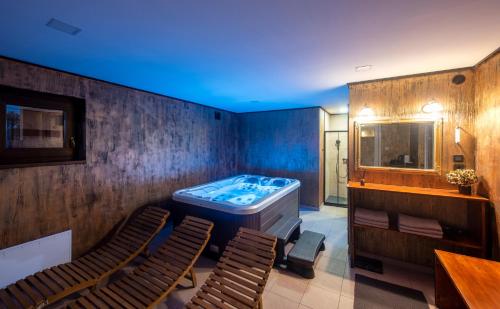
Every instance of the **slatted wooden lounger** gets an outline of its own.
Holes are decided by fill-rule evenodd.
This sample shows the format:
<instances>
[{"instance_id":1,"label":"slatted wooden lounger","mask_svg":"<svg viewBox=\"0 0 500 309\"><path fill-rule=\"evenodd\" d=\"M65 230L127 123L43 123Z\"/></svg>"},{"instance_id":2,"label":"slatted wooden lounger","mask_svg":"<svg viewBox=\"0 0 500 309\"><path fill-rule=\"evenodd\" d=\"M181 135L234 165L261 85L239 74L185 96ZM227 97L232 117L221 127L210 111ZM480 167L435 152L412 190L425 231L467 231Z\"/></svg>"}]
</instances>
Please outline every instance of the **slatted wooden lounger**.
<instances>
[{"instance_id":1,"label":"slatted wooden lounger","mask_svg":"<svg viewBox=\"0 0 500 309\"><path fill-rule=\"evenodd\" d=\"M59 265L31 275L5 288L0 290L0 308L36 308L52 303L80 290L94 286L104 279L124 266L146 249L150 242L164 226L169 215L169 211L156 207L147 206L138 210L128 217L108 241L100 247L69 263Z\"/></svg>"},{"instance_id":2,"label":"slatted wooden lounger","mask_svg":"<svg viewBox=\"0 0 500 309\"><path fill-rule=\"evenodd\" d=\"M224 309L235 308L239 309L252 308L262 308L262 295L276 255L275 250L277 238L273 236L256 231L244 228L240 228L235 238L228 243L222 256L215 269L201 288L186 307L191 309L198 308L220 308Z\"/></svg>"},{"instance_id":3,"label":"slatted wooden lounger","mask_svg":"<svg viewBox=\"0 0 500 309\"><path fill-rule=\"evenodd\" d=\"M74 301L68 307L73 308L152 308L168 296L179 283L182 278L186 277L193 281L193 286L196 286L196 280L193 270L194 264L204 249L209 239L213 226L212 222L194 217L186 216L180 225L176 227L165 243L150 257L130 274L121 278Z\"/></svg>"}]
</instances>

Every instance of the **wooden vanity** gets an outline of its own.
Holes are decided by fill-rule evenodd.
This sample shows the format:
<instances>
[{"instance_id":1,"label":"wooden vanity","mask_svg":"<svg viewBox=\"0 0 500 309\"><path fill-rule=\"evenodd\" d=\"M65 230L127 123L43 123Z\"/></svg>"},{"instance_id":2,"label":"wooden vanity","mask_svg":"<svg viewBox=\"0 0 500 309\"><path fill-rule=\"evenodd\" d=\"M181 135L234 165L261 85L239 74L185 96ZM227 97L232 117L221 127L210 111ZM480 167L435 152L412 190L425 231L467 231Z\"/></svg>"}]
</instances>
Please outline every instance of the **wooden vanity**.
<instances>
[{"instance_id":1,"label":"wooden vanity","mask_svg":"<svg viewBox=\"0 0 500 309\"><path fill-rule=\"evenodd\" d=\"M407 262L428 266L434 266L434 250L438 249L481 257L487 257L487 220L489 200L483 197L475 195L470 196L459 194L457 190L452 190L416 187L367 183L363 186L358 182L352 182L348 183L349 199L349 253L352 266L357 254L364 254L382 256ZM439 239L400 232L397 227L397 217L399 213L418 217L435 219L449 228L444 229L445 234L443 239ZM386 211L389 216L389 229L383 229L354 223L354 214L357 207Z\"/></svg>"}]
</instances>

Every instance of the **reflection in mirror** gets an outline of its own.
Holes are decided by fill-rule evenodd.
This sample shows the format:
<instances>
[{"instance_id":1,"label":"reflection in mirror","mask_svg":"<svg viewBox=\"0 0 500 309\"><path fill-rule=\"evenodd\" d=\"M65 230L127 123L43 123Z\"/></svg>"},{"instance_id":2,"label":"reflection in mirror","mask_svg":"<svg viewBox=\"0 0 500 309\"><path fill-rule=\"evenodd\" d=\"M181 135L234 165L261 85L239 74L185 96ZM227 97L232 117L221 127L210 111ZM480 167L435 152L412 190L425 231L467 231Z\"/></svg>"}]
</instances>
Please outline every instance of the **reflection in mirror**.
<instances>
[{"instance_id":1,"label":"reflection in mirror","mask_svg":"<svg viewBox=\"0 0 500 309\"><path fill-rule=\"evenodd\" d=\"M359 165L367 167L384 167L397 168L420 169L430 170L435 169L434 162L434 146L435 137L434 122L430 121L428 122L421 122L381 123L372 123L360 124L359 129Z\"/></svg>"}]
</instances>

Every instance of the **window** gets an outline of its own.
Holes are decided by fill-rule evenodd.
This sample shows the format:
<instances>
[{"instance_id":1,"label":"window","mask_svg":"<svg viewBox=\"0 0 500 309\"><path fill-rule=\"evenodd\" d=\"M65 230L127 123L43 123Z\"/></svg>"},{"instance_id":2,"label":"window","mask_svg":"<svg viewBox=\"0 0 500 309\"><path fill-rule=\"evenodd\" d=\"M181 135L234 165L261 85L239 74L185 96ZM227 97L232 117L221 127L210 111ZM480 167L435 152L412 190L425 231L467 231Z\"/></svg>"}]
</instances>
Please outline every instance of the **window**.
<instances>
[{"instance_id":1,"label":"window","mask_svg":"<svg viewBox=\"0 0 500 309\"><path fill-rule=\"evenodd\" d=\"M14 165L27 165L71 161L80 161L85 159L84 121L85 115L85 102L81 99L0 86L0 167L8 167Z\"/></svg>"}]
</instances>

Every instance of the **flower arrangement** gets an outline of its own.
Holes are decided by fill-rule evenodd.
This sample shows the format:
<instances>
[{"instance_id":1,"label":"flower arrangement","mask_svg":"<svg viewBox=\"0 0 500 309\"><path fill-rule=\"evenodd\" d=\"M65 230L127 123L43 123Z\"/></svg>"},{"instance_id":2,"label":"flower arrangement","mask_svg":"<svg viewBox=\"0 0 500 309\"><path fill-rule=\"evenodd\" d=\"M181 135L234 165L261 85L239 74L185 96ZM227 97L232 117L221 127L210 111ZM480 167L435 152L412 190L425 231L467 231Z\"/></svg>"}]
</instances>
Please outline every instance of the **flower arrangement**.
<instances>
[{"instance_id":1,"label":"flower arrangement","mask_svg":"<svg viewBox=\"0 0 500 309\"><path fill-rule=\"evenodd\" d=\"M449 183L461 186L470 186L478 182L478 178L474 170L472 169L459 169L448 172L446 175L447 179Z\"/></svg>"}]
</instances>

